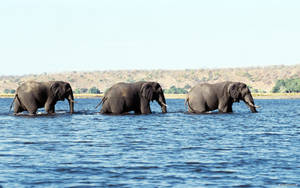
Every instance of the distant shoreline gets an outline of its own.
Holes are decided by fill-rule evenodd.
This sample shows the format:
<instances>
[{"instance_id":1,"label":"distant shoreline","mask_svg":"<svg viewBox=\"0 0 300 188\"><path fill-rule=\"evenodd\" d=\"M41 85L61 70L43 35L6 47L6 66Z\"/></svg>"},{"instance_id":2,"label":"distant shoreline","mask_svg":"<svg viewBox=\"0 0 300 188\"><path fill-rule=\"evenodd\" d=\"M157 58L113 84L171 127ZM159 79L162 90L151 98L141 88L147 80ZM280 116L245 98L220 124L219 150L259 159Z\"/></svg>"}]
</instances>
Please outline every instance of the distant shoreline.
<instances>
[{"instance_id":1,"label":"distant shoreline","mask_svg":"<svg viewBox=\"0 0 300 188\"><path fill-rule=\"evenodd\" d=\"M300 93L252 93L254 99L300 99ZM103 94L74 94L74 97L77 98L99 98L103 97ZM165 94L166 99L184 99L186 98L186 94ZM0 94L0 98L13 98L14 96L14 94Z\"/></svg>"},{"instance_id":2,"label":"distant shoreline","mask_svg":"<svg viewBox=\"0 0 300 188\"><path fill-rule=\"evenodd\" d=\"M20 84L29 81L33 81L46 82L52 80L59 80L69 82L73 89L74 93L83 93L94 90L103 92L116 83L121 82L125 82L130 83L138 81L158 81L163 88L170 93L183 93L184 90L187 91L194 86L200 83L216 83L225 81L242 82L251 87L251 91L259 93L272 92L278 80L284 80L292 78L299 78L300 64L296 64L294 65L276 65L248 67L209 68L187 69L180 69L176 70L170 69L120 70L69 71L48 73L32 74L5 76L0 76L0 93L13 93ZM285 94L282 95L285 99Z\"/></svg>"}]
</instances>

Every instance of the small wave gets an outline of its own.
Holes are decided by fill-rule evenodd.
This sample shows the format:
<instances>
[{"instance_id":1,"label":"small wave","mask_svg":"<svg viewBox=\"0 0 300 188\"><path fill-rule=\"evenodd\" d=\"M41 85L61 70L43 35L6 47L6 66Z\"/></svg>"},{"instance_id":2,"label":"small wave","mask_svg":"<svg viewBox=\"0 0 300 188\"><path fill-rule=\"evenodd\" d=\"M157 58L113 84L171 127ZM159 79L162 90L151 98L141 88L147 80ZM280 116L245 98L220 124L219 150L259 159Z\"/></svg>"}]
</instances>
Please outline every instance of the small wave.
<instances>
[{"instance_id":1,"label":"small wave","mask_svg":"<svg viewBox=\"0 0 300 188\"><path fill-rule=\"evenodd\" d=\"M193 146L189 147L185 147L181 148L183 150L196 150L203 149L203 147L199 146Z\"/></svg>"},{"instance_id":2,"label":"small wave","mask_svg":"<svg viewBox=\"0 0 300 188\"><path fill-rule=\"evenodd\" d=\"M232 174L237 173L235 171L225 170L219 170L215 171L210 171L217 174Z\"/></svg>"},{"instance_id":3,"label":"small wave","mask_svg":"<svg viewBox=\"0 0 300 188\"><path fill-rule=\"evenodd\" d=\"M153 169L157 169L160 167L156 166L137 166L135 167L128 167L125 169L134 170L146 170Z\"/></svg>"}]
</instances>

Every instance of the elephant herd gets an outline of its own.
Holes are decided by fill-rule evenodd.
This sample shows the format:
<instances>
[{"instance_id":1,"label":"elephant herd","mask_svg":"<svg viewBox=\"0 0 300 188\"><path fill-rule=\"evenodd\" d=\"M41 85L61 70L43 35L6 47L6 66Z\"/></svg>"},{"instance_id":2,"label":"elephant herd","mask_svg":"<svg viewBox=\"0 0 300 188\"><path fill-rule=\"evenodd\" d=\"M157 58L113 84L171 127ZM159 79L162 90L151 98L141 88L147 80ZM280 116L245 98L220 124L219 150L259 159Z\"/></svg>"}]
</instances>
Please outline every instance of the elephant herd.
<instances>
[{"instance_id":1,"label":"elephant herd","mask_svg":"<svg viewBox=\"0 0 300 188\"><path fill-rule=\"evenodd\" d=\"M141 82L129 83L118 83L109 88L104 95L97 107L103 104L100 113L105 114L123 114L132 111L136 114L147 114L151 113L150 102L155 100L161 107L163 113L167 113L167 105L163 90L159 83L155 82L151 82L139 81ZM214 84L205 83L196 85L191 89L187 95L185 102L188 108L188 113L204 113L218 109L219 113L228 113L232 112L232 104L241 100L245 102L252 112L256 112L256 106L250 91L246 84L239 82L231 82L227 81ZM74 98L72 89L69 83L61 81L40 82L32 81L24 83L17 88L16 93L10 108L11 108L14 103L14 114L17 114L27 110L30 115L36 114L38 108L45 108L45 110L48 114L55 113L55 104L59 101L68 100L70 108L70 113L74 113Z\"/></svg>"}]
</instances>

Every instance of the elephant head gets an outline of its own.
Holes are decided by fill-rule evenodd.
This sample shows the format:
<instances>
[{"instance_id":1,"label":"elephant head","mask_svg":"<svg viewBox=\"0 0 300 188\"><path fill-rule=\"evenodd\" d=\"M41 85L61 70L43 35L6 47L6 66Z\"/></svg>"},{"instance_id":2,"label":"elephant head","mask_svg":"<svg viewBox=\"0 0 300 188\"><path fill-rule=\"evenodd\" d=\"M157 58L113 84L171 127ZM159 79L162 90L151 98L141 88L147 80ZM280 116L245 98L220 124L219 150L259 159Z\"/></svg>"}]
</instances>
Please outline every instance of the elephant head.
<instances>
[{"instance_id":1,"label":"elephant head","mask_svg":"<svg viewBox=\"0 0 300 188\"><path fill-rule=\"evenodd\" d=\"M249 88L248 88L246 84L238 82L237 82L229 85L229 92L230 96L233 100L233 102L238 102L241 100L243 100L253 113L257 112L256 109L258 106L257 107L254 103L254 101Z\"/></svg>"},{"instance_id":2,"label":"elephant head","mask_svg":"<svg viewBox=\"0 0 300 188\"><path fill-rule=\"evenodd\" d=\"M161 107L162 112L165 113L167 112L167 107L166 102L163 91L159 83L155 82L147 82L142 85L140 92L141 92L141 96L149 101L152 100L150 101L156 100Z\"/></svg>"},{"instance_id":3,"label":"elephant head","mask_svg":"<svg viewBox=\"0 0 300 188\"><path fill-rule=\"evenodd\" d=\"M74 98L72 89L69 83L60 81L54 81L56 82L52 82L50 87L50 91L55 100L62 100L62 101L66 99L68 100L70 108L70 113L73 113L74 111Z\"/></svg>"}]
</instances>

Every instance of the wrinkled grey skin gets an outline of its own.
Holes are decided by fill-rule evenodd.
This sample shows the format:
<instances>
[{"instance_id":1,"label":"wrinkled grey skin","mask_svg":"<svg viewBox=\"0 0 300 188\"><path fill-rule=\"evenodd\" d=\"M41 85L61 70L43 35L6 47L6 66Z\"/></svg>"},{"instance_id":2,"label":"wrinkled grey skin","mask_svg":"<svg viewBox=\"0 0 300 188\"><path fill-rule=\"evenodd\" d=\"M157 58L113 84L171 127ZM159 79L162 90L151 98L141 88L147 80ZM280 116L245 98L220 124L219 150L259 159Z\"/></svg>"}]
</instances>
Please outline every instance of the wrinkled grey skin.
<instances>
[{"instance_id":1,"label":"wrinkled grey skin","mask_svg":"<svg viewBox=\"0 0 300 188\"><path fill-rule=\"evenodd\" d=\"M20 113L24 111L28 111L30 115L36 114L38 108L45 108L45 110L48 114L55 113L55 105L58 101L62 101L66 99L68 100L70 108L70 113L74 113L74 101L73 92L71 87L69 83L61 81L39 82L34 81L30 81L24 83L17 88L15 97L13 101L14 103L14 114Z\"/></svg>"},{"instance_id":2,"label":"wrinkled grey skin","mask_svg":"<svg viewBox=\"0 0 300 188\"><path fill-rule=\"evenodd\" d=\"M137 114L147 114L151 113L150 105L150 101L156 100L161 107L163 113L166 113L167 111L166 103L163 91L159 83L155 82L137 82L135 83L117 83L107 90L102 100L98 105L103 104L100 112L104 114L122 114L130 111L134 111L136 115Z\"/></svg>"},{"instance_id":3,"label":"wrinkled grey skin","mask_svg":"<svg viewBox=\"0 0 300 188\"><path fill-rule=\"evenodd\" d=\"M244 101L253 113L257 112L256 109L253 98L249 89L246 84L239 82L220 82L222 83L210 84L206 83L197 85L192 88L187 95L186 102L188 106L188 112L193 113L203 113L214 110L218 109L219 112L224 113L232 113L232 104L235 102L239 102L240 100Z\"/></svg>"}]
</instances>

